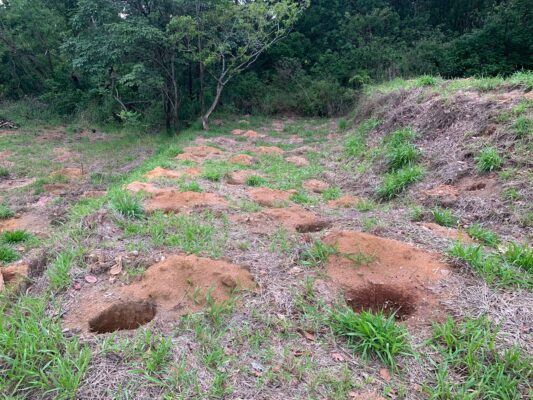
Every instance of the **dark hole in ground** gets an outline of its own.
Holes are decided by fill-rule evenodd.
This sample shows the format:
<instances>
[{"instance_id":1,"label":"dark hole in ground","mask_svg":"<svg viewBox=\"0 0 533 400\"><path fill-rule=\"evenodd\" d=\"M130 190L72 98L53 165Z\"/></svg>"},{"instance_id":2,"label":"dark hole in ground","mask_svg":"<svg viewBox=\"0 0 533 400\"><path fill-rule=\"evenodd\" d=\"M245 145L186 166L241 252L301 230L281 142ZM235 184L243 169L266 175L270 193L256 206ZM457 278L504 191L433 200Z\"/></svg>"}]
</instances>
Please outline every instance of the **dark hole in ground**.
<instances>
[{"instance_id":1,"label":"dark hole in ground","mask_svg":"<svg viewBox=\"0 0 533 400\"><path fill-rule=\"evenodd\" d=\"M305 233L318 232L330 226L330 222L325 220L315 222L311 223L305 223L297 225L295 229L299 233Z\"/></svg>"},{"instance_id":2,"label":"dark hole in ground","mask_svg":"<svg viewBox=\"0 0 533 400\"><path fill-rule=\"evenodd\" d=\"M476 191L481 190L486 188L486 183L482 182L477 183L473 184L467 188L467 191Z\"/></svg>"},{"instance_id":3,"label":"dark hole in ground","mask_svg":"<svg viewBox=\"0 0 533 400\"><path fill-rule=\"evenodd\" d=\"M105 333L114 332L120 330L130 330L135 329L151 321L156 316L156 308L154 304L148 302L138 301L124 302L114 304L89 321L89 327L91 332L100 333Z\"/></svg>"},{"instance_id":4,"label":"dark hole in ground","mask_svg":"<svg viewBox=\"0 0 533 400\"><path fill-rule=\"evenodd\" d=\"M374 284L370 284L362 288L346 291L345 296L346 302L355 312L368 311L376 312L383 311L387 316L395 312L395 318L399 320L404 320L416 311L416 297L413 295L391 285Z\"/></svg>"}]
</instances>

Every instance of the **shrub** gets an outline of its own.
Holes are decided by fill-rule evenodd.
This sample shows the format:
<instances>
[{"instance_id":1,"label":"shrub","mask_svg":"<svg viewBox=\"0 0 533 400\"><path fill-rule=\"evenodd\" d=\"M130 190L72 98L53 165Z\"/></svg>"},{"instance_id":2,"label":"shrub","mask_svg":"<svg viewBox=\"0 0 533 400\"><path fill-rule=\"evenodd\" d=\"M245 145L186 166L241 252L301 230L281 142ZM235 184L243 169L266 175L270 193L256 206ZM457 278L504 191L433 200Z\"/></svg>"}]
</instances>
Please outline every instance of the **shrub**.
<instances>
[{"instance_id":1,"label":"shrub","mask_svg":"<svg viewBox=\"0 0 533 400\"><path fill-rule=\"evenodd\" d=\"M496 149L492 147L484 148L476 158L478 172L490 172L500 168L502 164L502 160L498 153Z\"/></svg>"},{"instance_id":2,"label":"shrub","mask_svg":"<svg viewBox=\"0 0 533 400\"><path fill-rule=\"evenodd\" d=\"M369 358L373 355L377 356L380 361L393 368L396 368L396 357L400 355L411 355L412 353L408 340L408 333L406 329L396 323L394 314L386 316L381 312L375 313L364 311L358 314L348 307L344 309L334 311L331 316L332 322L332 327L335 333L346 338L350 347L365 358Z\"/></svg>"}]
</instances>

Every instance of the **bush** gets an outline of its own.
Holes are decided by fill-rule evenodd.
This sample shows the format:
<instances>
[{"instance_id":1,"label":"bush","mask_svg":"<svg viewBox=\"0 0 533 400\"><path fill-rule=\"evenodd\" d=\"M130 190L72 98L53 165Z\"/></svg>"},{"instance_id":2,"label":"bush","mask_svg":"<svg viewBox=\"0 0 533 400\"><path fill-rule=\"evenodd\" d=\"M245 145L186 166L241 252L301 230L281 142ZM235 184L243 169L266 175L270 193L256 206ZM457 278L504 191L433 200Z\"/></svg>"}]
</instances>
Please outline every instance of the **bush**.
<instances>
[{"instance_id":1,"label":"bush","mask_svg":"<svg viewBox=\"0 0 533 400\"><path fill-rule=\"evenodd\" d=\"M406 329L396 323L394 314L386 316L381 312L375 313L364 311L359 314L355 313L352 309L347 308L334 311L331 316L332 322L332 327L335 333L346 338L350 347L365 358L369 358L373 355L377 356L380 361L389 366L396 369L396 357L402 355L411 355L412 353L408 340L408 333Z\"/></svg>"},{"instance_id":2,"label":"bush","mask_svg":"<svg viewBox=\"0 0 533 400\"><path fill-rule=\"evenodd\" d=\"M478 172L490 172L500 168L502 164L502 160L498 153L496 149L492 147L484 148L476 158Z\"/></svg>"}]
</instances>

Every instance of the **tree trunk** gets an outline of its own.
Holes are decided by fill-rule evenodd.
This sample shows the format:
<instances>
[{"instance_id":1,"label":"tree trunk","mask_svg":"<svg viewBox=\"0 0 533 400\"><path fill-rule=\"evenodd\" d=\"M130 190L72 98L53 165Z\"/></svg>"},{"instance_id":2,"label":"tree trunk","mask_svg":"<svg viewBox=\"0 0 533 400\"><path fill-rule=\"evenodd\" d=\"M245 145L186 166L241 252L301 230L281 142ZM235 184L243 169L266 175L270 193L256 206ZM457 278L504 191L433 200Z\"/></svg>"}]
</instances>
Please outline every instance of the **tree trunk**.
<instances>
[{"instance_id":1,"label":"tree trunk","mask_svg":"<svg viewBox=\"0 0 533 400\"><path fill-rule=\"evenodd\" d=\"M216 94L215 98L213 102L205 114L202 115L202 121L203 129L207 131L208 129L209 131L209 118L212 113L216 108L219 102L224 86L220 81L218 82L217 83Z\"/></svg>"}]
</instances>

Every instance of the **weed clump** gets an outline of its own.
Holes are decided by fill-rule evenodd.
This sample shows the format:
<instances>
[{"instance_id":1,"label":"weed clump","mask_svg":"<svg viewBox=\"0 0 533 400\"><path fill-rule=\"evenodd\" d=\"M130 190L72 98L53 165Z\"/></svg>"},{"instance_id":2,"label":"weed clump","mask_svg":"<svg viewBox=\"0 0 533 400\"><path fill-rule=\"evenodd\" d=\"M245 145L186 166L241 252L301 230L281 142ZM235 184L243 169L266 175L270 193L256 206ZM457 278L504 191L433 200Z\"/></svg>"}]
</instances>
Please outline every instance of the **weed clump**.
<instances>
[{"instance_id":1,"label":"weed clump","mask_svg":"<svg viewBox=\"0 0 533 400\"><path fill-rule=\"evenodd\" d=\"M306 249L302 255L301 260L301 264L306 267L317 267L323 265L331 255L334 255L339 253L336 247L322 242L320 240L316 240L310 248Z\"/></svg>"},{"instance_id":2,"label":"weed clump","mask_svg":"<svg viewBox=\"0 0 533 400\"><path fill-rule=\"evenodd\" d=\"M144 214L144 209L142 205L141 200L137 197L128 192L124 191L118 191L113 193L111 197L110 202L112 209L114 210L123 216L130 219L137 219L141 218Z\"/></svg>"},{"instance_id":3,"label":"weed clump","mask_svg":"<svg viewBox=\"0 0 533 400\"><path fill-rule=\"evenodd\" d=\"M4 204L0 204L0 219L5 219L12 218L15 214L8 206Z\"/></svg>"},{"instance_id":4,"label":"weed clump","mask_svg":"<svg viewBox=\"0 0 533 400\"><path fill-rule=\"evenodd\" d=\"M479 172L490 172L496 170L500 168L502 164L502 159L495 148L491 147L486 147L488 148L483 149L475 159L477 163L477 168Z\"/></svg>"},{"instance_id":5,"label":"weed clump","mask_svg":"<svg viewBox=\"0 0 533 400\"><path fill-rule=\"evenodd\" d=\"M419 181L424 175L424 170L421 166L410 166L404 167L396 171L387 173L377 191L377 194L380 199L386 200L390 200L397 196L407 188L411 184Z\"/></svg>"},{"instance_id":6,"label":"weed clump","mask_svg":"<svg viewBox=\"0 0 533 400\"><path fill-rule=\"evenodd\" d=\"M451 228L456 227L459 223L459 218L453 214L451 210L438 208L432 209L432 214L434 219L437 224L442 226Z\"/></svg>"},{"instance_id":7,"label":"weed clump","mask_svg":"<svg viewBox=\"0 0 533 400\"><path fill-rule=\"evenodd\" d=\"M20 259L20 254L16 251L10 247L5 245L0 245L0 262L6 263L10 263L16 261Z\"/></svg>"},{"instance_id":8,"label":"weed clump","mask_svg":"<svg viewBox=\"0 0 533 400\"><path fill-rule=\"evenodd\" d=\"M497 234L489 230L484 228L479 224L473 224L466 230L469 236L475 239L488 246L495 247L501 242Z\"/></svg>"},{"instance_id":9,"label":"weed clump","mask_svg":"<svg viewBox=\"0 0 533 400\"><path fill-rule=\"evenodd\" d=\"M24 230L17 230L13 231L9 231L3 232L1 236L2 240L8 243L19 243L27 241L31 239L32 235L28 232Z\"/></svg>"}]
</instances>

